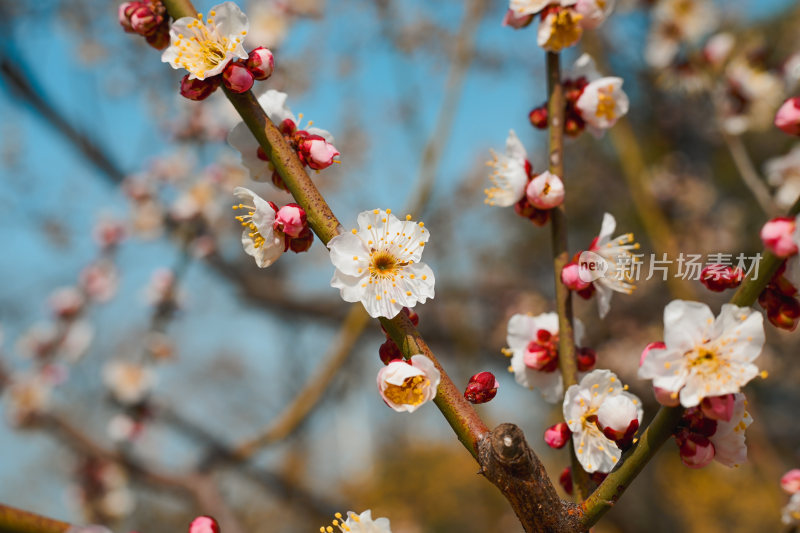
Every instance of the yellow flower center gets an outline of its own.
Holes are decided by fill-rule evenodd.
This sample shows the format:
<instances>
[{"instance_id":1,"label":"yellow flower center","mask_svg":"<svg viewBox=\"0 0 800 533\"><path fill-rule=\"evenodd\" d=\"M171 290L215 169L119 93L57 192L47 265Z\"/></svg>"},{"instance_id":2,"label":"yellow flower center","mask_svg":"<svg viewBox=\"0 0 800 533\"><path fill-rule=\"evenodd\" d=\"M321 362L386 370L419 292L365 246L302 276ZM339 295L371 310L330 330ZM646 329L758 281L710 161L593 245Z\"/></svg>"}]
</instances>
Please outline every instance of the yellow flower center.
<instances>
[{"instance_id":1,"label":"yellow flower center","mask_svg":"<svg viewBox=\"0 0 800 533\"><path fill-rule=\"evenodd\" d=\"M264 245L265 241L264 237L260 233L252 218L255 213L255 207L254 207L241 204L233 206L233 210L240 209L248 209L247 214L234 217L241 223L243 227L252 230L248 235L252 240L255 248L258 248Z\"/></svg>"},{"instance_id":2,"label":"yellow flower center","mask_svg":"<svg viewBox=\"0 0 800 533\"><path fill-rule=\"evenodd\" d=\"M598 118L605 118L608 120L615 120L615 107L616 103L613 94L614 89L612 85L609 85L598 90L598 105L595 113Z\"/></svg>"},{"instance_id":3,"label":"yellow flower center","mask_svg":"<svg viewBox=\"0 0 800 533\"><path fill-rule=\"evenodd\" d=\"M177 55L176 63L183 68L199 77L204 77L206 73L224 63L229 54L241 43L241 37L231 39L220 34L213 19L209 18L205 25L201 20L203 15L199 14L197 19L189 23L188 27L193 33L188 37L180 34L173 44L179 51ZM213 10L209 16L214 16ZM243 36L247 32L241 32Z\"/></svg>"},{"instance_id":4,"label":"yellow flower center","mask_svg":"<svg viewBox=\"0 0 800 533\"><path fill-rule=\"evenodd\" d=\"M418 405L424 402L424 389L430 385L430 381L423 375L418 375L405 379L402 385L387 384L384 394L390 401L396 404L413 405Z\"/></svg>"},{"instance_id":5,"label":"yellow flower center","mask_svg":"<svg viewBox=\"0 0 800 533\"><path fill-rule=\"evenodd\" d=\"M561 9L553 18L550 34L543 48L553 51L559 51L574 44L580 39L583 30L579 23L583 16L569 9Z\"/></svg>"},{"instance_id":6,"label":"yellow flower center","mask_svg":"<svg viewBox=\"0 0 800 533\"><path fill-rule=\"evenodd\" d=\"M377 280L394 278L400 267L405 266L407 264L399 262L397 258L387 250L374 250L370 256L369 273L371 278Z\"/></svg>"}]
</instances>

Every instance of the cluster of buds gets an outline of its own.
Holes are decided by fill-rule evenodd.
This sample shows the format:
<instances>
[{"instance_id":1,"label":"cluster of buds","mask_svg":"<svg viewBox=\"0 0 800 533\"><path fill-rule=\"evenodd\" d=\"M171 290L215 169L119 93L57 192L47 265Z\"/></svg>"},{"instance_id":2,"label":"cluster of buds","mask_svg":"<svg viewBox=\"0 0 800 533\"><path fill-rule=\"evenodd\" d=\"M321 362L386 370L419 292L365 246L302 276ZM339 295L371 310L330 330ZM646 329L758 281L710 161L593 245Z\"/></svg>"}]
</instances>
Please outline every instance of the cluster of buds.
<instances>
[{"instance_id":1,"label":"cluster of buds","mask_svg":"<svg viewBox=\"0 0 800 533\"><path fill-rule=\"evenodd\" d=\"M711 439L717 431L718 421L723 420L729 422L732 418L735 402L733 393L722 396L704 398L699 406L686 409L674 434L682 463L690 468L702 468L709 464L715 457L715 446Z\"/></svg>"},{"instance_id":2,"label":"cluster of buds","mask_svg":"<svg viewBox=\"0 0 800 533\"><path fill-rule=\"evenodd\" d=\"M563 82L563 86L565 101L564 133L571 137L577 137L585 130L586 124L579 109L576 105L589 82L584 75L576 79L568 79ZM532 126L538 129L547 129L549 123L547 102L530 111L528 118Z\"/></svg>"},{"instance_id":3,"label":"cluster of buds","mask_svg":"<svg viewBox=\"0 0 800 533\"><path fill-rule=\"evenodd\" d=\"M718 264L713 264L705 267L701 272L700 281L705 287L714 292L722 292L727 289L735 288L739 286L744 278L744 272L741 268Z\"/></svg>"},{"instance_id":4,"label":"cluster of buds","mask_svg":"<svg viewBox=\"0 0 800 533\"><path fill-rule=\"evenodd\" d=\"M189 100L200 101L206 99L222 84L229 90L235 93L243 93L248 91L253 87L255 80L262 81L268 79L274 71L274 57L271 51L263 47L258 47L250 52L246 60L237 59L228 62L221 74L200 79L188 74L183 77L180 87L180 94Z\"/></svg>"},{"instance_id":5,"label":"cluster of buds","mask_svg":"<svg viewBox=\"0 0 800 533\"><path fill-rule=\"evenodd\" d=\"M297 123L290 118L286 118L278 126L280 131L289 144L294 148L298 157L303 164L316 171L322 170L334 164L335 158L341 154L326 138L318 133L313 133L304 129L300 129ZM273 184L277 179L273 177ZM280 181L280 175L276 178ZM258 155L262 157L263 152Z\"/></svg>"},{"instance_id":6,"label":"cluster of buds","mask_svg":"<svg viewBox=\"0 0 800 533\"><path fill-rule=\"evenodd\" d=\"M786 276L787 265L788 261L784 261L760 295L758 299L760 305L766 311L768 320L776 327L789 331L794 331L800 319L800 302L797 287Z\"/></svg>"},{"instance_id":7,"label":"cluster of buds","mask_svg":"<svg viewBox=\"0 0 800 533\"><path fill-rule=\"evenodd\" d=\"M159 50L165 49L170 42L169 27L169 19L164 4L159 0L147 0L141 1L124 2L118 8L118 19L125 32L138 34L146 38L147 43Z\"/></svg>"},{"instance_id":8,"label":"cluster of buds","mask_svg":"<svg viewBox=\"0 0 800 533\"><path fill-rule=\"evenodd\" d=\"M470 379L463 395L470 403L477 404L485 403L491 401L496 395L499 387L499 383L495 377L491 372L486 371L473 375Z\"/></svg>"}]
</instances>

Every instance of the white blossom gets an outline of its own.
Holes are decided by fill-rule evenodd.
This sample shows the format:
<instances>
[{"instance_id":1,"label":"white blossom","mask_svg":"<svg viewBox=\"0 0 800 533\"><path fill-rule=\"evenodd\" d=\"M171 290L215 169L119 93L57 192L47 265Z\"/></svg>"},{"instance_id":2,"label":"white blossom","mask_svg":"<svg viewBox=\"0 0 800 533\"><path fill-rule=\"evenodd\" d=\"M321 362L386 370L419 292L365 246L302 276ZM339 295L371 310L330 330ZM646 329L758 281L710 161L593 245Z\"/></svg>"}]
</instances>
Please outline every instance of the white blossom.
<instances>
[{"instance_id":1,"label":"white blossom","mask_svg":"<svg viewBox=\"0 0 800 533\"><path fill-rule=\"evenodd\" d=\"M349 511L346 513L347 517L345 520L341 513L336 513L333 524L340 532L347 533L391 533L390 522L387 518L379 518L373 519L371 515L371 510L367 510L359 514ZM335 531L329 526L320 528L320 531Z\"/></svg>"},{"instance_id":2,"label":"white blossom","mask_svg":"<svg viewBox=\"0 0 800 533\"><path fill-rule=\"evenodd\" d=\"M528 181L528 167L526 150L513 130L509 130L509 134L506 143L506 154L498 154L492 150L493 160L486 164L494 169L489 177L495 187L483 190L486 195L485 203L493 206L506 207L513 205L523 198Z\"/></svg>"},{"instance_id":3,"label":"white blossom","mask_svg":"<svg viewBox=\"0 0 800 533\"><path fill-rule=\"evenodd\" d=\"M719 316L715 318L709 307L702 303L676 300L666 306L664 313L664 337L665 349L655 348L649 351L638 372L640 378L653 380L653 385L680 397L680 403L685 407L697 406L703 398L739 392L743 386L759 373L753 362L761 352L765 339L762 315L752 309L728 304L723 305Z\"/></svg>"},{"instance_id":4,"label":"white blossom","mask_svg":"<svg viewBox=\"0 0 800 533\"><path fill-rule=\"evenodd\" d=\"M377 385L382 398L394 411L412 413L426 403L434 399L436 395L441 376L439 371L428 357L421 355L413 355L409 361L396 360L391 362L379 371L377 377Z\"/></svg>"},{"instance_id":5,"label":"white blossom","mask_svg":"<svg viewBox=\"0 0 800 533\"><path fill-rule=\"evenodd\" d=\"M234 195L244 203L233 207L247 213L236 217L244 227L241 240L246 253L254 258L259 268L266 268L275 262L285 250L285 239L282 233L275 231L273 225L275 221L276 211L275 207L247 188L238 187L234 189Z\"/></svg>"},{"instance_id":6,"label":"white blossom","mask_svg":"<svg viewBox=\"0 0 800 533\"><path fill-rule=\"evenodd\" d=\"M601 130L609 129L623 116L629 111L629 99L622 89L623 81L620 77L604 77L591 81L585 88L575 105L588 125Z\"/></svg>"},{"instance_id":7,"label":"white blossom","mask_svg":"<svg viewBox=\"0 0 800 533\"><path fill-rule=\"evenodd\" d=\"M599 316L604 318L610 309L610 303L613 292L629 294L635 289L632 277L632 266L636 260L631 251L639 248L638 243L633 243L633 233L624 234L611 238L616 229L616 219L610 214L605 212L599 235L590 251L600 256L608 266L606 274L592 281L597 292Z\"/></svg>"},{"instance_id":8,"label":"white blossom","mask_svg":"<svg viewBox=\"0 0 800 533\"><path fill-rule=\"evenodd\" d=\"M156 376L150 367L141 364L119 360L114 360L109 362L104 366L102 374L104 384L108 387L115 399L121 403L129 405L139 403L148 395L155 383Z\"/></svg>"},{"instance_id":9,"label":"white blossom","mask_svg":"<svg viewBox=\"0 0 800 533\"><path fill-rule=\"evenodd\" d=\"M335 237L328 243L331 260L336 269L330 284L340 290L342 298L348 302L361 302L370 316L391 318L397 315L403 307L412 307L434 297L434 275L430 267L420 261L423 249L429 238L429 232L424 228L424 224L411 221L410 216L401 222L388 210L376 209L360 213L357 220L359 228Z\"/></svg>"},{"instance_id":10,"label":"white blossom","mask_svg":"<svg viewBox=\"0 0 800 533\"><path fill-rule=\"evenodd\" d=\"M740 393L734 395L734 407L730 421L718 420L715 433L709 437L715 449L715 460L728 467L737 467L747 461L747 449L745 441L745 431L754 420L746 410L747 402L744 394Z\"/></svg>"}]
</instances>

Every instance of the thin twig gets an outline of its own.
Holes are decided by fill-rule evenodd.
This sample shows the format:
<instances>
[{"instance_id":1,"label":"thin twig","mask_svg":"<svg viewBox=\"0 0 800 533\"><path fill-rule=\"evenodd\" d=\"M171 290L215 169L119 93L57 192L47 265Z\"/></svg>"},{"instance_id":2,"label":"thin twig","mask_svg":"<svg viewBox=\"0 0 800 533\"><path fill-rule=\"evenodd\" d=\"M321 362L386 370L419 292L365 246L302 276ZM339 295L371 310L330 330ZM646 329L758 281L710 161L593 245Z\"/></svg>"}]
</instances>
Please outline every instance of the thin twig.
<instances>
[{"instance_id":1,"label":"thin twig","mask_svg":"<svg viewBox=\"0 0 800 533\"><path fill-rule=\"evenodd\" d=\"M720 132L722 137L743 182L749 190L765 214L769 217L776 216L779 210L772 197L766 185L756 169L740 136L727 133L722 126Z\"/></svg>"}]
</instances>

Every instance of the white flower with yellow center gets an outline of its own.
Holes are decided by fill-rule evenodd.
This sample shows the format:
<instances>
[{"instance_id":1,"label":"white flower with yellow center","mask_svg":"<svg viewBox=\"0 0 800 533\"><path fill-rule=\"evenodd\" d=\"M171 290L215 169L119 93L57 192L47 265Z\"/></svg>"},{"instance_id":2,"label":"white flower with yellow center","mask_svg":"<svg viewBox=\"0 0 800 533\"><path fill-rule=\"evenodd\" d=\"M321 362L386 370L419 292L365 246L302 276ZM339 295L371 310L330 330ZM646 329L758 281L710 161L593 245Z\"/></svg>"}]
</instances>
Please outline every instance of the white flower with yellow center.
<instances>
[{"instance_id":1,"label":"white flower with yellow center","mask_svg":"<svg viewBox=\"0 0 800 533\"><path fill-rule=\"evenodd\" d=\"M234 58L247 59L248 55L242 44L248 29L248 21L246 16L234 2L226 2L215 6L209 11L207 19L203 23L203 15L199 13L196 17L183 17L173 22L170 31L170 46L162 53L162 62L168 62L174 69L183 68L190 72L189 78L202 80L221 73L229 62Z\"/></svg>"},{"instance_id":2,"label":"white flower with yellow center","mask_svg":"<svg viewBox=\"0 0 800 533\"><path fill-rule=\"evenodd\" d=\"M416 223L407 216L405 221L400 221L388 210L363 211L357 218L359 229L333 237L328 244L331 260L336 269L330 284L340 290L342 298L348 302L361 302L370 316L391 318L397 315L403 307L412 307L434 297L434 273L426 264L419 262L429 235L422 222Z\"/></svg>"},{"instance_id":3,"label":"white flower with yellow center","mask_svg":"<svg viewBox=\"0 0 800 533\"><path fill-rule=\"evenodd\" d=\"M103 381L113 395L120 403L128 405L139 403L149 394L155 384L156 376L150 367L141 364L119 360L114 360L105 365L102 372Z\"/></svg>"},{"instance_id":4,"label":"white flower with yellow center","mask_svg":"<svg viewBox=\"0 0 800 533\"><path fill-rule=\"evenodd\" d=\"M594 370L583 377L579 384L570 386L566 392L563 405L563 414L572 435L576 456L582 467L588 472L610 472L619 461L622 452L615 442L606 436L601 428L608 428L622 432L635 420L641 425L643 412L640 400L635 395L628 393L616 375L608 370Z\"/></svg>"},{"instance_id":5,"label":"white flower with yellow center","mask_svg":"<svg viewBox=\"0 0 800 533\"><path fill-rule=\"evenodd\" d=\"M582 22L583 16L571 8L561 8L548 13L540 22L537 35L537 44L547 51L554 52L558 52L577 43L581 38L583 31L583 27Z\"/></svg>"},{"instance_id":6,"label":"white flower with yellow center","mask_svg":"<svg viewBox=\"0 0 800 533\"><path fill-rule=\"evenodd\" d=\"M590 82L586 87L576 103L576 107L587 124L597 129L604 130L611 127L623 116L629 111L629 100L627 96L622 90L623 80L618 77L603 77Z\"/></svg>"},{"instance_id":7,"label":"white flower with yellow center","mask_svg":"<svg viewBox=\"0 0 800 533\"><path fill-rule=\"evenodd\" d=\"M332 522L332 526L324 526L319 529L320 533L333 533L337 531L341 533L391 533L390 522L388 518L379 518L373 519L371 516L371 510L366 510L359 515L349 510L345 521L341 513L335 513L335 518Z\"/></svg>"},{"instance_id":8,"label":"white flower with yellow center","mask_svg":"<svg viewBox=\"0 0 800 533\"><path fill-rule=\"evenodd\" d=\"M493 160L486 163L493 170L489 177L494 187L483 190L486 196L485 202L489 205L503 207L512 206L524 197L526 188L528 183L527 156L526 150L513 130L509 130L509 134L506 143L506 154L498 154L492 150Z\"/></svg>"},{"instance_id":9,"label":"white flower with yellow center","mask_svg":"<svg viewBox=\"0 0 800 533\"><path fill-rule=\"evenodd\" d=\"M413 355L409 361L399 360L392 361L378 372L377 383L380 394L386 404L396 411L412 413L424 404L434 399L436 395L441 376L439 371L428 357L421 355Z\"/></svg>"},{"instance_id":10,"label":"white flower with yellow center","mask_svg":"<svg viewBox=\"0 0 800 533\"><path fill-rule=\"evenodd\" d=\"M233 190L235 196L243 202L232 207L247 212L236 217L244 228L242 235L242 242L245 252L254 258L259 268L266 268L275 262L285 250L285 237L281 232L275 231L273 226L276 218L276 208L270 203L264 200L252 191L243 187L238 187Z\"/></svg>"},{"instance_id":11,"label":"white flower with yellow center","mask_svg":"<svg viewBox=\"0 0 800 533\"><path fill-rule=\"evenodd\" d=\"M640 378L653 380L653 385L680 398L680 403L685 407L697 406L703 398L739 392L742 387L760 372L753 362L761 353L765 340L762 315L752 309L728 304L723 305L719 316L715 318L709 307L699 302L676 300L669 303L664 310L664 341L666 348L649 350L637 374Z\"/></svg>"},{"instance_id":12,"label":"white flower with yellow center","mask_svg":"<svg viewBox=\"0 0 800 533\"><path fill-rule=\"evenodd\" d=\"M610 309L610 302L614 291L630 295L635 288L633 274L636 270L635 264L638 260L631 252L639 248L639 244L634 242L634 238L632 233L612 237L616 227L616 219L610 214L605 212L599 236L590 248L590 252L599 255L605 262L608 268L603 275L593 281L594 288L597 292L599 316L604 318Z\"/></svg>"}]
</instances>

